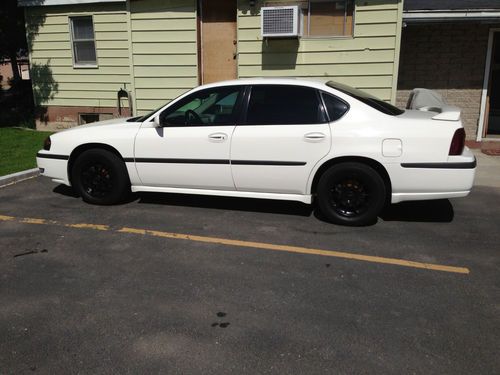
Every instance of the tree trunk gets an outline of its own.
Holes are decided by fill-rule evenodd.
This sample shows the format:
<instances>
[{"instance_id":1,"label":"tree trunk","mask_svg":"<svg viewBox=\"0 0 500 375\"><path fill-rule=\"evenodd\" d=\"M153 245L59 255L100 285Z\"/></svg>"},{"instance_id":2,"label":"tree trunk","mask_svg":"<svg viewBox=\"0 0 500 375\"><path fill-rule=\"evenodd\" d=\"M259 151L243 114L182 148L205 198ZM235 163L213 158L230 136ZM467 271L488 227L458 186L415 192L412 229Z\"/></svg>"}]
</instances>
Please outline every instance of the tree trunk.
<instances>
[{"instance_id":1,"label":"tree trunk","mask_svg":"<svg viewBox=\"0 0 500 375\"><path fill-rule=\"evenodd\" d=\"M16 82L20 80L21 78L19 72L18 64L17 60L17 56L16 52L11 52L10 55L10 59L13 75L13 81Z\"/></svg>"}]
</instances>

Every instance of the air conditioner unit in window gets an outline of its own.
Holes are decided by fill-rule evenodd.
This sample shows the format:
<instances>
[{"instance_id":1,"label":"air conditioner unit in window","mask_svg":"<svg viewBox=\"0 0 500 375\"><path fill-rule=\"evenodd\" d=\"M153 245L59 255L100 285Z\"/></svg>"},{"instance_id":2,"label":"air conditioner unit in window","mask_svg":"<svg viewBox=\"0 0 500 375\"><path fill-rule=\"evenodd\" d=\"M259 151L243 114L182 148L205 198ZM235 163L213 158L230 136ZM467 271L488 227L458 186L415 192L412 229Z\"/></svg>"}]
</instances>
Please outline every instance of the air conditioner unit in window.
<instances>
[{"instance_id":1,"label":"air conditioner unit in window","mask_svg":"<svg viewBox=\"0 0 500 375\"><path fill-rule=\"evenodd\" d=\"M300 37L302 32L301 27L301 17L302 13L299 6L280 6L276 7L261 7L261 29L263 38L292 37Z\"/></svg>"}]
</instances>

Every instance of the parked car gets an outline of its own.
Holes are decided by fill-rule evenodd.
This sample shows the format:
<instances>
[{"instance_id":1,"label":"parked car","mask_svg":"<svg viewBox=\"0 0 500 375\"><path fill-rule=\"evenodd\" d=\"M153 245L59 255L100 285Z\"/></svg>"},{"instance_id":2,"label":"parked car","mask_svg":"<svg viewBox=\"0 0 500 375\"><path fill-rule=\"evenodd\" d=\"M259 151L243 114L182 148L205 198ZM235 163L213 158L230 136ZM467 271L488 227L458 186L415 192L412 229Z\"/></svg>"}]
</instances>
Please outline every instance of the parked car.
<instances>
[{"instance_id":1,"label":"parked car","mask_svg":"<svg viewBox=\"0 0 500 375\"><path fill-rule=\"evenodd\" d=\"M476 161L474 155L464 146L465 136L458 108L448 107L433 111L402 110L359 90L334 82L325 83L291 79L252 79L222 82L198 87L188 92L152 113L139 117L112 120L73 128L50 136L36 158L42 175L50 177L56 182L71 186L89 203L106 205L118 203L130 192L161 192L288 200L315 203L326 218L335 223L351 225L364 225L374 220L386 204L404 201L462 197L469 194L474 180Z\"/></svg>"}]
</instances>

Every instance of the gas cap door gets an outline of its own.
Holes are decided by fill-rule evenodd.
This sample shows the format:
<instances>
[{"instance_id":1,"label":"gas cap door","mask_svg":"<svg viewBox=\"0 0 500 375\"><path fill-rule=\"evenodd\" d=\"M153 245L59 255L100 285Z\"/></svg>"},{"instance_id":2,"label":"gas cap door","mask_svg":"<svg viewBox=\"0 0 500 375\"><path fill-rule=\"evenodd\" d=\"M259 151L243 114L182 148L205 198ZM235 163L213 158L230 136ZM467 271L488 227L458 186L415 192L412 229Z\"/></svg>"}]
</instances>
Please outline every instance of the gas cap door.
<instances>
[{"instance_id":1,"label":"gas cap door","mask_svg":"<svg viewBox=\"0 0 500 375\"><path fill-rule=\"evenodd\" d=\"M382 149L382 153L384 157L400 157L402 154L402 141L399 139L385 139L383 140Z\"/></svg>"}]
</instances>

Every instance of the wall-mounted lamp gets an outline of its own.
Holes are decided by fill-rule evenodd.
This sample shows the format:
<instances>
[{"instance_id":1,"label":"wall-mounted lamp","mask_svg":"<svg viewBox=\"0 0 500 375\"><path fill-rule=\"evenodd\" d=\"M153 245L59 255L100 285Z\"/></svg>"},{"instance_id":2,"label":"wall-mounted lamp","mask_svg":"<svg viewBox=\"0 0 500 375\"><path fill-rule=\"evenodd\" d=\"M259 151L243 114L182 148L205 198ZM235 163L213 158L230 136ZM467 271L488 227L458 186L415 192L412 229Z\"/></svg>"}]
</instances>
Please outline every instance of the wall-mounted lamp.
<instances>
[{"instance_id":1,"label":"wall-mounted lamp","mask_svg":"<svg viewBox=\"0 0 500 375\"><path fill-rule=\"evenodd\" d=\"M254 7L256 5L256 1L254 0L249 0L249 5L250 7Z\"/></svg>"}]
</instances>

